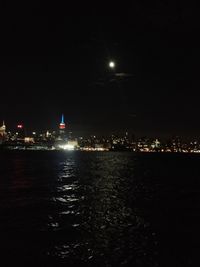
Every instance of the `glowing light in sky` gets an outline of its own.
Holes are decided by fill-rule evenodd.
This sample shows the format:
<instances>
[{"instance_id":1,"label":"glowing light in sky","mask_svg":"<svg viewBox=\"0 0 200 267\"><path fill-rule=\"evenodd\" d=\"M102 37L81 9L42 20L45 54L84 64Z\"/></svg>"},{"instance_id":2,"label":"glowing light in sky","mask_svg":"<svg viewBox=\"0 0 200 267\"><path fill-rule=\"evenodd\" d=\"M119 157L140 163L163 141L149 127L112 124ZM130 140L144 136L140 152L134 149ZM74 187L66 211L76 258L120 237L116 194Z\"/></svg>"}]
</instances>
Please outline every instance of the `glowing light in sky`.
<instances>
[{"instance_id":1,"label":"glowing light in sky","mask_svg":"<svg viewBox=\"0 0 200 267\"><path fill-rule=\"evenodd\" d=\"M112 61L109 62L109 67L112 68L114 68L115 67L115 63Z\"/></svg>"}]
</instances>

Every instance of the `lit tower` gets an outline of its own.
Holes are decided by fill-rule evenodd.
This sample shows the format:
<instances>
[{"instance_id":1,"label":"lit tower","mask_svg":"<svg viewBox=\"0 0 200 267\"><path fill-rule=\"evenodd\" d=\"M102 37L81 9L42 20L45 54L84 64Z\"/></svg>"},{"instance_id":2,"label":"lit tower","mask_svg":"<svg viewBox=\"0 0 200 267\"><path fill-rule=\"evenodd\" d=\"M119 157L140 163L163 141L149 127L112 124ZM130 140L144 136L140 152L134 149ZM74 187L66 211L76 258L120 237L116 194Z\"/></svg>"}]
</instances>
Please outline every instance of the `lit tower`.
<instances>
[{"instance_id":1,"label":"lit tower","mask_svg":"<svg viewBox=\"0 0 200 267\"><path fill-rule=\"evenodd\" d=\"M62 114L61 123L60 121L59 128L60 136L61 138L65 138L65 125L64 118L64 114Z\"/></svg>"},{"instance_id":2,"label":"lit tower","mask_svg":"<svg viewBox=\"0 0 200 267\"><path fill-rule=\"evenodd\" d=\"M1 144L5 141L6 137L6 127L4 122L3 120L3 124L0 128L0 144Z\"/></svg>"},{"instance_id":3,"label":"lit tower","mask_svg":"<svg viewBox=\"0 0 200 267\"><path fill-rule=\"evenodd\" d=\"M21 142L23 142L25 137L25 133L23 124L18 124L17 127L17 140Z\"/></svg>"},{"instance_id":4,"label":"lit tower","mask_svg":"<svg viewBox=\"0 0 200 267\"><path fill-rule=\"evenodd\" d=\"M4 122L3 120L3 124L0 128L0 134L3 138L6 134L6 127Z\"/></svg>"}]
</instances>

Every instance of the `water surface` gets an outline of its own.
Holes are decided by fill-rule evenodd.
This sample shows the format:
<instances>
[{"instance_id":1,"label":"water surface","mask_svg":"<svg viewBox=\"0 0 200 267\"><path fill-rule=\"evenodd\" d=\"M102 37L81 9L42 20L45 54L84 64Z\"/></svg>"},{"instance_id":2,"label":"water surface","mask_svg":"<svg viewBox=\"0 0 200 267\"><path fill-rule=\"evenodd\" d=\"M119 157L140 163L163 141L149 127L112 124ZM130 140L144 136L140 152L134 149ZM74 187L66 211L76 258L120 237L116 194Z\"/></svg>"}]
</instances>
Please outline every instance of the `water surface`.
<instances>
[{"instance_id":1,"label":"water surface","mask_svg":"<svg viewBox=\"0 0 200 267\"><path fill-rule=\"evenodd\" d=\"M200 157L196 155L182 154L143 154L108 152L79 152L5 151L0 153L0 245L1 261L7 264L1 266L11 266L18 264L25 266L181 266L194 266L200 252L200 174L199 176Z\"/></svg>"}]
</instances>

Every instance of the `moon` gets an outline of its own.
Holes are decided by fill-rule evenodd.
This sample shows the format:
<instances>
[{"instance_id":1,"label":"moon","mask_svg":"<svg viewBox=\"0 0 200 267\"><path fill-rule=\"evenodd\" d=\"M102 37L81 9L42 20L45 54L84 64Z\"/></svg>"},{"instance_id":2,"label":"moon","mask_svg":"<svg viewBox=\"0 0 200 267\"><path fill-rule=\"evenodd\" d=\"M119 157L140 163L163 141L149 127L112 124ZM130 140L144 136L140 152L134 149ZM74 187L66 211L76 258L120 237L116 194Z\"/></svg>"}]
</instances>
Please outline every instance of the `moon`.
<instances>
[{"instance_id":1,"label":"moon","mask_svg":"<svg viewBox=\"0 0 200 267\"><path fill-rule=\"evenodd\" d=\"M111 61L109 63L109 67L113 69L114 67L115 69L115 62Z\"/></svg>"}]
</instances>

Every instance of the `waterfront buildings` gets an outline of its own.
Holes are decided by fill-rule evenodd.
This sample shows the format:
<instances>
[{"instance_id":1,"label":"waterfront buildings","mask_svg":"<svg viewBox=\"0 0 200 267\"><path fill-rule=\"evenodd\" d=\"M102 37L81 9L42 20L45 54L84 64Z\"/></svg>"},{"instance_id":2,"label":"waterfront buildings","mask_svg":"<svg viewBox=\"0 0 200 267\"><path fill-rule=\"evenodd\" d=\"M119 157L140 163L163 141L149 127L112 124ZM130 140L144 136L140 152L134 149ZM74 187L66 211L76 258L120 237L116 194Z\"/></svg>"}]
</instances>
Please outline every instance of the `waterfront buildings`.
<instances>
[{"instance_id":1,"label":"waterfront buildings","mask_svg":"<svg viewBox=\"0 0 200 267\"><path fill-rule=\"evenodd\" d=\"M63 114L56 130L36 131L30 133L29 131L25 130L23 125L19 124L13 132L7 130L4 121L0 129L0 140L1 148L13 149L50 150L54 149L61 150L70 150L93 151L122 151L145 152L169 152L192 153L200 153L200 140L183 141L181 137L179 136L172 137L167 140L161 140L157 138L140 137L136 138L133 134L130 135L126 130L123 135L121 134L113 134L109 136L102 136L92 135L85 137L73 136L71 130L67 129L66 132L66 125L64 119L64 114Z\"/></svg>"}]
</instances>

